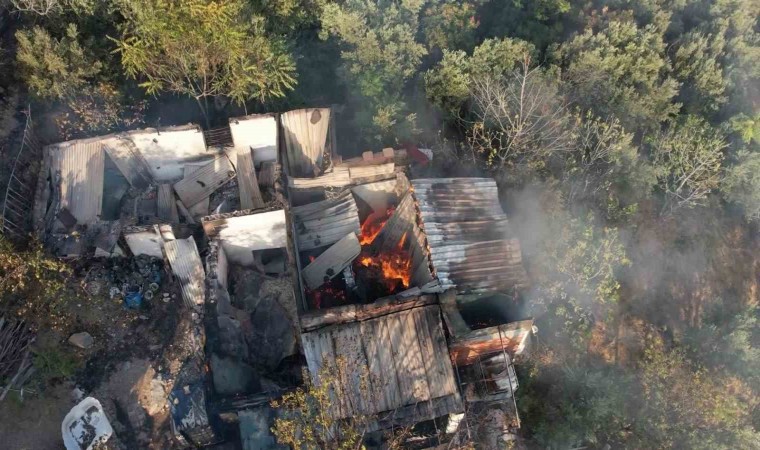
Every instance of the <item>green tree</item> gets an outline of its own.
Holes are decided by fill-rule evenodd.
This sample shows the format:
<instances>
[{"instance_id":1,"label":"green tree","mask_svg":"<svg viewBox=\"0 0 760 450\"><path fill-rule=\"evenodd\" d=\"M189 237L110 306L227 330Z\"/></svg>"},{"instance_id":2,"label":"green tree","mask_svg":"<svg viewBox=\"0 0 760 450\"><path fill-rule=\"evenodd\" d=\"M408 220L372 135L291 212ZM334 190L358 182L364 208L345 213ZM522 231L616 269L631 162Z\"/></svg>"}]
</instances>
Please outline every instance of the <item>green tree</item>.
<instances>
[{"instance_id":1,"label":"green tree","mask_svg":"<svg viewBox=\"0 0 760 450\"><path fill-rule=\"evenodd\" d=\"M509 37L523 39L542 49L561 37L564 27L564 21L571 11L572 2L568 0L511 0L497 1L484 1L478 15L481 21L481 33L490 37Z\"/></svg>"},{"instance_id":2,"label":"green tree","mask_svg":"<svg viewBox=\"0 0 760 450\"><path fill-rule=\"evenodd\" d=\"M722 187L722 191L727 199L739 205L743 208L745 216L748 220L755 220L760 219L760 152L755 151L743 150L737 156L737 161L734 165L727 169Z\"/></svg>"},{"instance_id":3,"label":"green tree","mask_svg":"<svg viewBox=\"0 0 760 450\"><path fill-rule=\"evenodd\" d=\"M76 25L68 24L64 29L64 36L55 38L47 29L37 26L27 30L19 30L16 34L18 45L17 60L21 78L25 81L35 100L42 104L56 106L48 120L55 123L59 132L59 138L68 139L94 133L108 132L142 122L145 102L127 97L107 75L107 69L96 54L97 46L94 39L81 37Z\"/></svg>"},{"instance_id":4,"label":"green tree","mask_svg":"<svg viewBox=\"0 0 760 450\"><path fill-rule=\"evenodd\" d=\"M646 347L640 367L640 393L643 405L634 424L634 436L631 443L634 447L707 449L726 448L758 448L760 435L751 425L752 396L747 397L737 392L741 387L730 386L731 381L717 372L711 372L687 359L681 349L668 350L656 339Z\"/></svg>"},{"instance_id":5,"label":"green tree","mask_svg":"<svg viewBox=\"0 0 760 450\"><path fill-rule=\"evenodd\" d=\"M21 12L31 13L42 16L55 15L71 11L77 14L84 14L91 13L95 7L95 0L10 0L11 5L17 10Z\"/></svg>"},{"instance_id":6,"label":"green tree","mask_svg":"<svg viewBox=\"0 0 760 450\"><path fill-rule=\"evenodd\" d=\"M667 195L663 211L673 211L682 207L692 207L703 203L709 194L719 187L721 179L721 165L727 144L720 132L696 116L688 116L682 124L674 124L655 138L652 144L653 164L658 172L659 187Z\"/></svg>"},{"instance_id":7,"label":"green tree","mask_svg":"<svg viewBox=\"0 0 760 450\"><path fill-rule=\"evenodd\" d=\"M635 210L637 204L650 196L656 183L654 170L645 158L640 155L632 134L625 131L619 121L615 118L603 119L595 117L588 111L585 115L577 112L574 116L573 133L575 138L573 151L569 153L561 174L556 175L566 183L567 198L570 203L588 200L599 209L605 211L608 220L616 221L623 220Z\"/></svg>"},{"instance_id":8,"label":"green tree","mask_svg":"<svg viewBox=\"0 0 760 450\"><path fill-rule=\"evenodd\" d=\"M521 387L518 391L518 403L522 411L523 421L532 434L532 438L544 449L563 449L589 445L595 448L601 448L606 444L618 444L624 440L625 428L630 422L635 405L628 396L636 382L633 377L620 368L586 361L555 361L548 363L544 361L556 359L558 354L548 358L536 358L535 362L529 364L529 369L521 372Z\"/></svg>"},{"instance_id":9,"label":"green tree","mask_svg":"<svg viewBox=\"0 0 760 450\"><path fill-rule=\"evenodd\" d=\"M760 389L760 323L758 306L750 305L733 314L727 310L725 302L720 302L712 311L708 311L705 318L700 326L688 329L684 334L683 342L691 359L698 361L715 370L725 370L727 375L735 375L746 381L756 389Z\"/></svg>"},{"instance_id":10,"label":"green tree","mask_svg":"<svg viewBox=\"0 0 760 450\"><path fill-rule=\"evenodd\" d=\"M486 76L499 77L510 75L527 60L535 60L537 53L535 47L531 44L523 40L504 38L506 39L487 39L477 46L469 57L464 51L458 50L454 51L444 50L442 59L436 66L425 73L424 79L427 98L436 106L453 118L461 118L466 116L467 112L463 110L469 97L473 79Z\"/></svg>"},{"instance_id":11,"label":"green tree","mask_svg":"<svg viewBox=\"0 0 760 450\"><path fill-rule=\"evenodd\" d=\"M29 30L19 30L16 34L18 45L17 59L22 76L31 92L40 100L63 100L76 95L100 73L102 66L88 50L87 45L80 45L76 24L69 24L63 37L59 39L54 38L43 27L36 26Z\"/></svg>"},{"instance_id":12,"label":"green tree","mask_svg":"<svg viewBox=\"0 0 760 450\"><path fill-rule=\"evenodd\" d=\"M246 12L246 3L242 0L179 0L168 2L160 0L130 0L119 3L125 19L121 36L116 42L127 76L146 79L141 85L150 95L165 91L189 96L195 99L208 125L209 121L208 97L225 96L240 104L252 99L264 101L272 97L281 97L294 86L294 63L281 41L274 36L267 36L262 27L253 26Z\"/></svg>"},{"instance_id":13,"label":"green tree","mask_svg":"<svg viewBox=\"0 0 760 450\"><path fill-rule=\"evenodd\" d=\"M572 214L561 190L562 185L558 182L549 180L541 185L531 185L507 199L514 209L511 222L517 236L521 241L521 248L525 258L531 261L530 270L533 286L530 295L531 314L540 319L538 326L545 331L542 338L554 349L563 355L586 351L594 321L606 322L617 307L620 297L621 285L618 273L630 264L626 248L617 228L606 225L593 213Z\"/></svg>"},{"instance_id":14,"label":"green tree","mask_svg":"<svg viewBox=\"0 0 760 450\"><path fill-rule=\"evenodd\" d=\"M253 10L253 21L264 23L270 32L283 35L288 34L295 34L307 28L317 25L323 8L331 0L250 0L250 4Z\"/></svg>"},{"instance_id":15,"label":"green tree","mask_svg":"<svg viewBox=\"0 0 760 450\"><path fill-rule=\"evenodd\" d=\"M558 92L557 83L539 68L530 68L530 60L526 59L520 68L506 76L496 77L489 75L471 77L470 100L473 120L468 132L468 142L476 154L481 154L489 166L499 168L515 164L526 164L540 167L548 164L550 160L572 150L573 146L569 115L564 101Z\"/></svg>"},{"instance_id":16,"label":"green tree","mask_svg":"<svg viewBox=\"0 0 760 450\"><path fill-rule=\"evenodd\" d=\"M671 66L665 55L665 44L660 33L653 24L641 27L630 21L611 21L595 32L590 28L559 47L558 54L564 70L563 75L571 101L585 110L590 110L600 117L617 117L627 130L633 131L657 129L660 124L678 113L680 106L672 101L678 92L678 82L670 76Z\"/></svg>"},{"instance_id":17,"label":"green tree","mask_svg":"<svg viewBox=\"0 0 760 450\"><path fill-rule=\"evenodd\" d=\"M476 38L475 33L478 26L478 21L476 17L476 2L453 0L443 0L439 2L434 2L425 9L422 20L422 28L428 50L432 51L436 49L445 50L462 50L469 51L475 46Z\"/></svg>"},{"instance_id":18,"label":"green tree","mask_svg":"<svg viewBox=\"0 0 760 450\"><path fill-rule=\"evenodd\" d=\"M341 3L332 3L325 6L322 18L322 39L333 37L338 40L341 49L342 65L339 71L348 84L355 110L355 125L376 141L389 140L394 136L407 137L416 132L416 115L412 113L405 99L404 89L417 72L423 58L427 53L424 45L416 41L419 28L419 17L424 1L420 0L348 0Z\"/></svg>"},{"instance_id":19,"label":"green tree","mask_svg":"<svg viewBox=\"0 0 760 450\"><path fill-rule=\"evenodd\" d=\"M731 115L739 112L754 114L757 103L757 87L760 83L760 33L757 28L757 18L760 14L760 3L754 0L719 0L712 2L697 1L687 5L680 20L687 24L692 24L694 31L711 38L711 53L718 57L718 62L723 68L729 100L726 105Z\"/></svg>"},{"instance_id":20,"label":"green tree","mask_svg":"<svg viewBox=\"0 0 760 450\"><path fill-rule=\"evenodd\" d=\"M679 99L689 113L713 113L727 101L725 93L727 86L719 60L722 50L722 40L720 36L705 35L693 32L681 37L673 58L673 71L675 76L682 84L679 95Z\"/></svg>"}]
</instances>

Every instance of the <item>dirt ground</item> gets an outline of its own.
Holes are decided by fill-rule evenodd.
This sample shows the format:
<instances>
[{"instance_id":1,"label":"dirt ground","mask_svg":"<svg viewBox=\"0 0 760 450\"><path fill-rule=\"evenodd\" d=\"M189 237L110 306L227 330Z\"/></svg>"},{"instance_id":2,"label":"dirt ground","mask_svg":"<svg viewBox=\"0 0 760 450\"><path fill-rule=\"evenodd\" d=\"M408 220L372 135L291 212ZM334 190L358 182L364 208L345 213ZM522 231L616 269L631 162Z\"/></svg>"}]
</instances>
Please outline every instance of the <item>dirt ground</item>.
<instances>
[{"instance_id":1,"label":"dirt ground","mask_svg":"<svg viewBox=\"0 0 760 450\"><path fill-rule=\"evenodd\" d=\"M195 317L183 307L178 288L168 276L164 276L152 300L145 300L141 309L127 309L119 295L111 299L107 277L99 280L104 287L93 294L84 293L84 301L70 304L77 321L64 330L43 329L39 331L36 345L72 356L79 368L69 379L53 379L27 393L22 403L15 394L0 404L0 449L62 449L61 420L82 397L92 396L100 401L114 430L114 436L108 441L108 449L171 449L176 445L171 435L167 397L176 384L180 371L198 347L198 340L193 333ZM94 337L94 345L87 349L76 348L67 342L70 333L89 332ZM85 267L72 278L72 284L81 284L82 277L91 268Z\"/></svg>"},{"instance_id":2,"label":"dirt ground","mask_svg":"<svg viewBox=\"0 0 760 450\"><path fill-rule=\"evenodd\" d=\"M0 441L4 449L23 450L35 450L62 449L61 430L61 421L74 404L71 394L74 385L70 383L62 383L49 389L43 396L28 396L22 404L12 397L0 404Z\"/></svg>"}]
</instances>

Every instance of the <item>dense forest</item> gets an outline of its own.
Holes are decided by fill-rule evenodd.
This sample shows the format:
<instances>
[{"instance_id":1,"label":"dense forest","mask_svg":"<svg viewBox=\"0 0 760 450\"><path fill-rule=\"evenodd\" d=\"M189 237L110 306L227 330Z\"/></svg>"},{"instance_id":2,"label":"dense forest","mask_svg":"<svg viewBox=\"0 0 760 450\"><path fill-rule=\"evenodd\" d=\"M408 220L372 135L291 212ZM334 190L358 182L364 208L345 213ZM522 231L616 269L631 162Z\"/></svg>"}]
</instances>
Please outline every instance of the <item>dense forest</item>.
<instances>
[{"instance_id":1,"label":"dense forest","mask_svg":"<svg viewBox=\"0 0 760 450\"><path fill-rule=\"evenodd\" d=\"M751 0L6 0L9 28L0 45L0 122L6 129L19 106L28 104L47 142L140 127L196 122L209 129L231 116L309 106L338 105L340 147L351 153L409 144L432 148L438 175L487 175L497 179L514 233L520 239L532 287L523 300L524 314L536 317L538 345L529 365L520 366L518 400L526 442L541 448L760 448L760 1ZM56 316L45 291L66 271L36 248L21 254L3 242L0 265L2 298L24 296L32 303L26 314Z\"/></svg>"}]
</instances>

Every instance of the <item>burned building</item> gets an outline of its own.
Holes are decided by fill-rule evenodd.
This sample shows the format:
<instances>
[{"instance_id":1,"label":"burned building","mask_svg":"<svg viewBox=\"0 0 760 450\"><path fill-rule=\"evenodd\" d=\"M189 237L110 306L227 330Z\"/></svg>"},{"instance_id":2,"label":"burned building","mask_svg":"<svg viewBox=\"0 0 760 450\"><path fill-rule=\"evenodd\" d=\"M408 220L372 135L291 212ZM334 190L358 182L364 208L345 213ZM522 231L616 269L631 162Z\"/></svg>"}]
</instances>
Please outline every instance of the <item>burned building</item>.
<instances>
[{"instance_id":1,"label":"burned building","mask_svg":"<svg viewBox=\"0 0 760 450\"><path fill-rule=\"evenodd\" d=\"M454 430L463 413L487 404L507 404L519 425L514 397L518 384L512 363L529 349L533 320L499 313L478 317L477 311L509 305L528 284L518 241L511 234L494 179L483 178L413 178L408 167L427 157L425 152L388 149L345 158L336 147L334 115L330 108L310 108L283 113L232 118L224 129L205 133L195 126L140 130L45 146L34 210L35 231L60 257L114 257L146 255L163 261L181 289L181 299L203 334L204 345L198 356L205 367L172 391L175 433L191 445L206 445L230 437L229 430L239 424L244 448L276 447L266 424L275 417L267 402L300 383L298 368L305 364L313 383L322 383L326 369L342 367L329 414L334 420L365 416L368 432L441 420Z\"/></svg>"}]
</instances>

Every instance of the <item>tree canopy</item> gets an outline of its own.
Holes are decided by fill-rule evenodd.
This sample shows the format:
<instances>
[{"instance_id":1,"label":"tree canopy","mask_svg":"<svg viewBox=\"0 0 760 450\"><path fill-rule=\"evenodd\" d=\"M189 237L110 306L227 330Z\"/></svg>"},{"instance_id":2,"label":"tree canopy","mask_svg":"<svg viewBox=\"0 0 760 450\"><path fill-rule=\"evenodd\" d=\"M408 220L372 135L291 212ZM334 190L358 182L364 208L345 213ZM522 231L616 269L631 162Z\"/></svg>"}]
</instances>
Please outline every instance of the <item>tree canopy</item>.
<instances>
[{"instance_id":1,"label":"tree canopy","mask_svg":"<svg viewBox=\"0 0 760 450\"><path fill-rule=\"evenodd\" d=\"M272 37L266 37L262 28L248 21L245 2L241 0L181 0L170 2L154 0L123 1L120 5L125 21L121 27L121 36L116 42L126 74L132 77L146 79L139 84L150 94L168 91L190 96L197 100L204 116L208 115L207 104L200 101L215 96L226 96L239 103L252 99L264 101L272 97L281 97L294 86L294 63L283 43Z\"/></svg>"}]
</instances>

